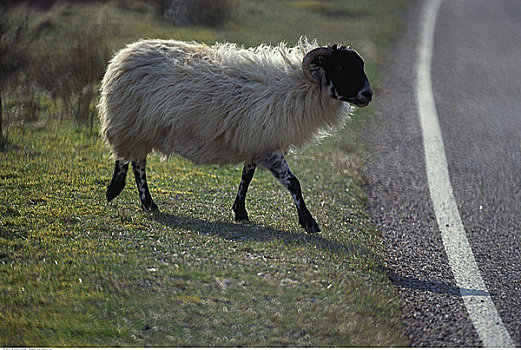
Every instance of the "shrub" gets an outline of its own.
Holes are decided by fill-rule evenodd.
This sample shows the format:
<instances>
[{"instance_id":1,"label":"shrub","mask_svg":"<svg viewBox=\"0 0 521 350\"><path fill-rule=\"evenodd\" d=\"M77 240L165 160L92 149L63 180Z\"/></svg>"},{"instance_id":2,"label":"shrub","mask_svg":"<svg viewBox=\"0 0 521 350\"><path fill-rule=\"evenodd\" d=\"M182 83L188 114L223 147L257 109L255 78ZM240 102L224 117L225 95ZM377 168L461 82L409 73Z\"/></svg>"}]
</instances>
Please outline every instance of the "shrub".
<instances>
[{"instance_id":1,"label":"shrub","mask_svg":"<svg viewBox=\"0 0 521 350\"><path fill-rule=\"evenodd\" d=\"M26 37L28 31L29 11L17 11L12 14L8 12L8 7L9 3L4 3L0 5L0 149L4 149L8 143L8 138L11 109L15 110L19 119L28 120L34 120L37 116L37 108L35 95L34 84L26 86L19 76L23 68L27 66L30 60ZM13 94L11 93L12 85L16 86L18 91ZM8 107L7 100L18 102L13 108L13 102L9 103L12 107ZM24 92L23 96L18 94Z\"/></svg>"},{"instance_id":2,"label":"shrub","mask_svg":"<svg viewBox=\"0 0 521 350\"><path fill-rule=\"evenodd\" d=\"M4 135L4 126L3 128L4 123L3 106L2 93L0 90L0 150L4 149L7 146L8 142L8 130L7 127Z\"/></svg>"},{"instance_id":3,"label":"shrub","mask_svg":"<svg viewBox=\"0 0 521 350\"><path fill-rule=\"evenodd\" d=\"M60 82L61 94L67 110L71 113L76 120L83 121L89 121L91 127L92 127L95 110L95 86L102 78L110 52L105 38L102 31L94 28L86 30L79 29L74 35L75 40L70 47L68 52L60 57L62 68L65 74L62 77Z\"/></svg>"},{"instance_id":4,"label":"shrub","mask_svg":"<svg viewBox=\"0 0 521 350\"><path fill-rule=\"evenodd\" d=\"M28 12L23 13L19 11L12 15L9 15L7 7L0 5L0 84L0 88L4 88L9 76L25 65L29 60L27 50L27 44L24 38L28 30L28 22L29 16Z\"/></svg>"},{"instance_id":5,"label":"shrub","mask_svg":"<svg viewBox=\"0 0 521 350\"><path fill-rule=\"evenodd\" d=\"M96 85L102 78L110 52L106 39L102 31L93 27L78 28L71 33L72 42L61 51L50 51L41 58L41 62L33 73L35 79L41 87L49 92L53 98L61 100L66 113L70 115L77 121L83 123L88 122L92 129L95 114L96 96Z\"/></svg>"},{"instance_id":6,"label":"shrub","mask_svg":"<svg viewBox=\"0 0 521 350\"><path fill-rule=\"evenodd\" d=\"M87 19L74 29L56 36L44 38L46 31L55 25L51 16L45 15L45 11L29 7L30 3L9 7L0 7L0 88L4 95L4 108L9 105L10 111L4 110L4 132L7 126L5 120L6 114L12 115L11 120L37 121L41 110L47 108L47 115L59 112L60 116L67 115L82 123L89 123L92 129L96 110L97 86L103 75L110 52L107 40L101 28ZM39 41L37 46L33 41L37 37Z\"/></svg>"},{"instance_id":7,"label":"shrub","mask_svg":"<svg viewBox=\"0 0 521 350\"><path fill-rule=\"evenodd\" d=\"M200 25L219 26L232 17L232 0L172 0L169 7L164 12L164 16L167 21L175 25L184 25L191 24Z\"/></svg>"}]
</instances>

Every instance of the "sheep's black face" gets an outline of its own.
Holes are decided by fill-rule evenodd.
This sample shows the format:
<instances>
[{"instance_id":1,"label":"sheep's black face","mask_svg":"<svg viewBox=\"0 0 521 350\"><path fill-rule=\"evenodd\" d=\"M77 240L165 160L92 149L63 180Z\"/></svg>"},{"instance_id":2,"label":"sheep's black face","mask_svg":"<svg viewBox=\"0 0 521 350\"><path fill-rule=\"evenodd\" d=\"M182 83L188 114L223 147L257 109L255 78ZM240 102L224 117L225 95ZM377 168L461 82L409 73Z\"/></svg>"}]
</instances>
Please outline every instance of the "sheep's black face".
<instances>
[{"instance_id":1,"label":"sheep's black face","mask_svg":"<svg viewBox=\"0 0 521 350\"><path fill-rule=\"evenodd\" d=\"M317 63L324 69L326 82L332 97L344 101L355 104L356 106L363 107L367 106L372 99L373 93L366 75L364 71L364 62L357 52L348 47L342 46L337 46L336 44L331 47L333 50L330 55L321 57L321 62Z\"/></svg>"}]
</instances>

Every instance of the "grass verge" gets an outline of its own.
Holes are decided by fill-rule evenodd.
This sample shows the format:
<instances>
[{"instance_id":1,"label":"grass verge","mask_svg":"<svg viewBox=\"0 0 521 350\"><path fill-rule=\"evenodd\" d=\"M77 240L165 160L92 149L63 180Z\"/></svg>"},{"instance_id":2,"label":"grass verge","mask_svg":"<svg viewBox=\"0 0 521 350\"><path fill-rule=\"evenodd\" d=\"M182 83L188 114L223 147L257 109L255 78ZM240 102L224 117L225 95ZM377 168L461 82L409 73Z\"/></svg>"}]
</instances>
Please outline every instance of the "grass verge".
<instances>
[{"instance_id":1,"label":"grass verge","mask_svg":"<svg viewBox=\"0 0 521 350\"><path fill-rule=\"evenodd\" d=\"M301 181L308 206L324 232L309 235L300 228L290 195L265 171L256 174L249 191L247 205L252 223L235 224L230 208L239 182L241 169L233 166L197 167L177 156L162 162L158 155L148 158L151 193L162 212L151 216L141 212L133 183L109 206L103 196L113 166L99 137L71 123L54 121L49 117L36 122L10 125L10 143L0 155L0 344L4 346L399 346L406 345L397 296L386 275L381 239L364 211L363 167L356 135L357 126L371 111L359 110L346 129L325 141L288 156L288 162ZM45 16L67 16L72 23L76 15L103 10L105 16L115 22L119 15L137 19L133 26L123 23L112 44L139 36L164 36L211 41L215 39L236 41L248 45L264 41L295 40L302 34L333 42L352 36L368 59L369 77L377 75L378 47L389 39L397 25L395 2L365 1L344 2L292 1L239 1L238 16L221 29L168 27L152 18L111 4L60 4ZM353 34L340 34L339 28L349 28ZM286 11L285 21L278 18Z\"/></svg>"}]
</instances>

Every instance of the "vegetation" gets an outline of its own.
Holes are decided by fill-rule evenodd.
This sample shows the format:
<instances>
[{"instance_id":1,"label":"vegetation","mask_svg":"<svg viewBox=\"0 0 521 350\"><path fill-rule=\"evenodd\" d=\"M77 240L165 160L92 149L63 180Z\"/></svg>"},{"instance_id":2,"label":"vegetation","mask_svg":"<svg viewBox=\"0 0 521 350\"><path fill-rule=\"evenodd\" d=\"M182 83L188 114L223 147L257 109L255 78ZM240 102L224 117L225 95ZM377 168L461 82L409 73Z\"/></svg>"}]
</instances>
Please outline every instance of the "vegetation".
<instances>
[{"instance_id":1,"label":"vegetation","mask_svg":"<svg viewBox=\"0 0 521 350\"><path fill-rule=\"evenodd\" d=\"M168 1L169 5L163 12L164 19L175 25L198 24L204 24L216 27L221 25L232 17L232 11L233 7L232 0L174 0L172 1Z\"/></svg>"},{"instance_id":2,"label":"vegetation","mask_svg":"<svg viewBox=\"0 0 521 350\"><path fill-rule=\"evenodd\" d=\"M141 212L133 180L112 204L105 203L105 189L111 175L112 162L97 133L95 107L100 79L109 56L123 45L143 36L205 41L234 41L247 46L265 42L295 42L301 34L326 42L342 42L354 46L367 58L368 76L375 82L384 46L399 27L398 14L404 2L387 0L321 1L234 0L232 16L217 27L187 24L177 27L163 21L153 1L118 0L91 2L50 1L47 6L14 5L3 11L0 23L1 97L3 108L3 135L7 142L0 153L0 346L407 346L397 296L386 275L382 244L364 209L362 146L357 136L364 119L371 115L371 108L357 111L345 130L321 143L291 154L287 161L301 180L305 199L324 232L307 235L299 226L290 196L267 172L258 172L251 185L247 203L251 224L234 223L231 208L240 177L241 167L198 167L177 156L163 161L157 154L148 159L151 192L162 213L150 215Z\"/></svg>"}]
</instances>

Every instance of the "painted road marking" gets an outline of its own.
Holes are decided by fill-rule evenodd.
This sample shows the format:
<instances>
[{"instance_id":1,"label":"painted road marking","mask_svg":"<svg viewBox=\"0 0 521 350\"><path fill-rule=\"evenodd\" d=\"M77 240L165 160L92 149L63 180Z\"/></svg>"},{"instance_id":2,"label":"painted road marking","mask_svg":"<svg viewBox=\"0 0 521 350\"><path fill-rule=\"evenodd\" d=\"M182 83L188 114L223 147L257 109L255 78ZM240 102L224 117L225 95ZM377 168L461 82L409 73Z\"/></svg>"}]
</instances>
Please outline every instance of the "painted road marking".
<instances>
[{"instance_id":1,"label":"painted road marking","mask_svg":"<svg viewBox=\"0 0 521 350\"><path fill-rule=\"evenodd\" d=\"M506 330L482 278L467 238L465 231L454 197L449 175L443 140L432 90L431 77L431 66L435 24L439 7L442 0L425 0L420 23L420 32L418 52L416 91L420 122L422 128L428 183L432 202L448 260L470 318L477 332L485 347L515 347L514 343Z\"/></svg>"}]
</instances>

